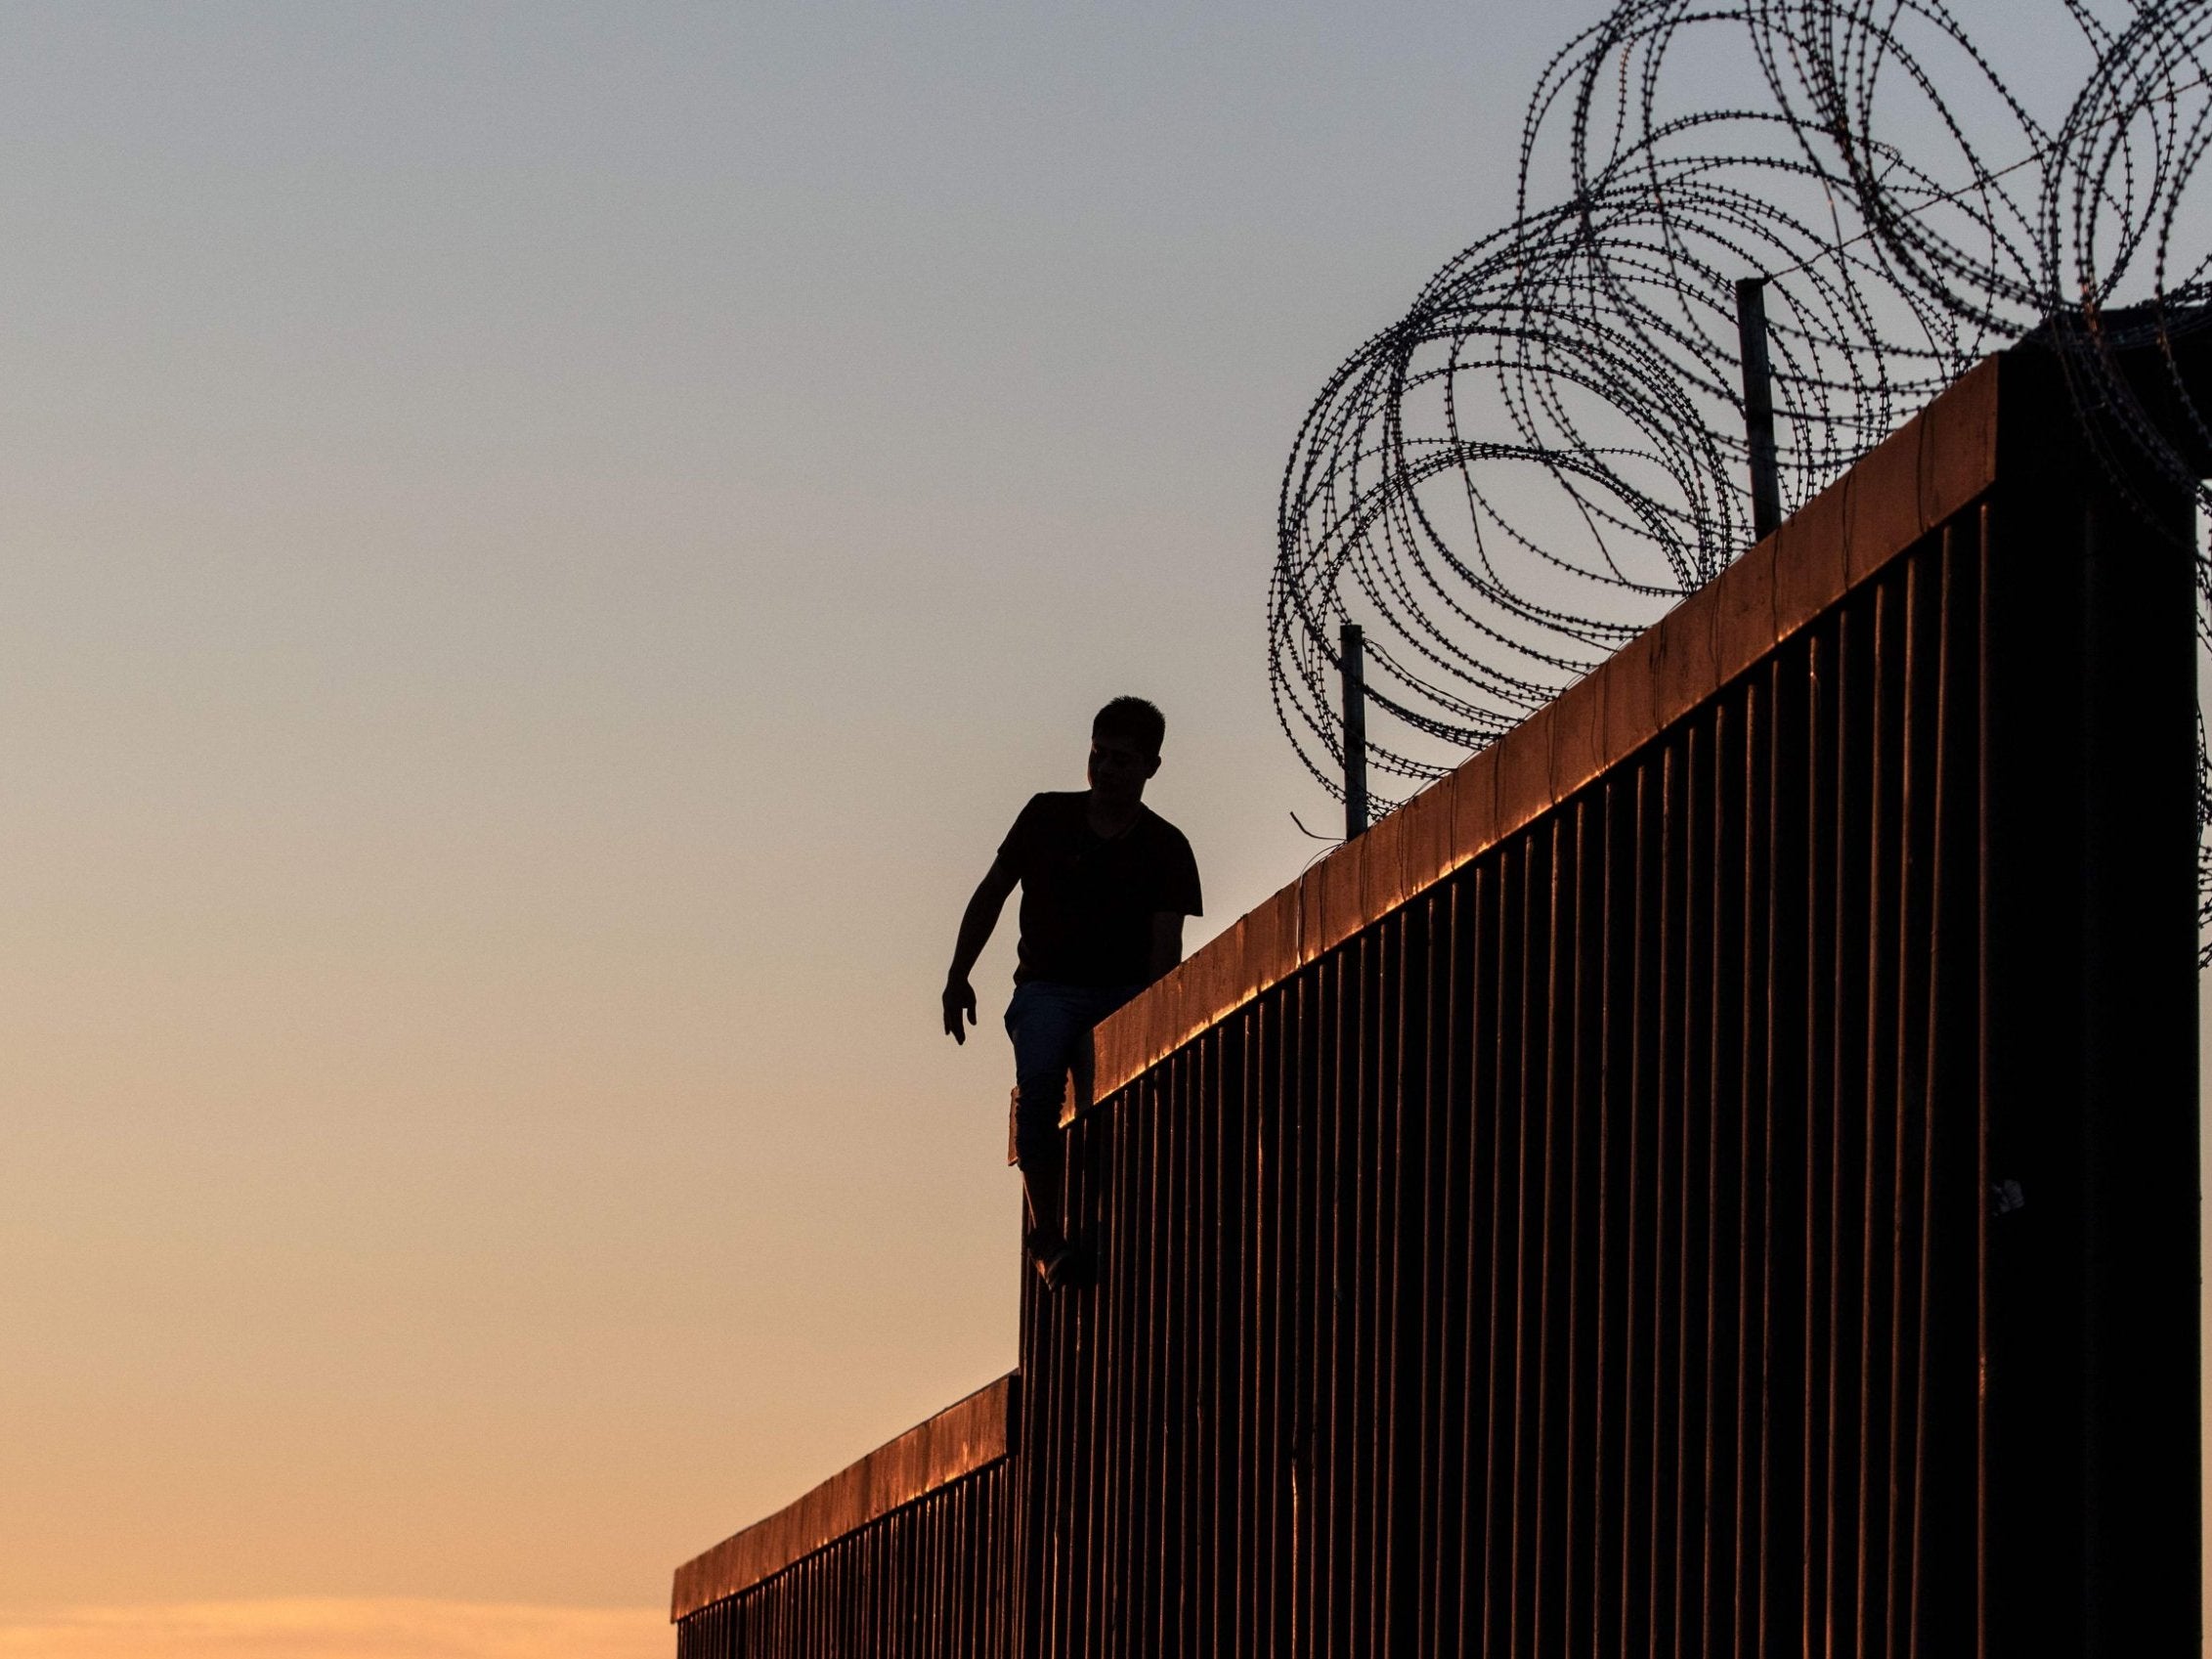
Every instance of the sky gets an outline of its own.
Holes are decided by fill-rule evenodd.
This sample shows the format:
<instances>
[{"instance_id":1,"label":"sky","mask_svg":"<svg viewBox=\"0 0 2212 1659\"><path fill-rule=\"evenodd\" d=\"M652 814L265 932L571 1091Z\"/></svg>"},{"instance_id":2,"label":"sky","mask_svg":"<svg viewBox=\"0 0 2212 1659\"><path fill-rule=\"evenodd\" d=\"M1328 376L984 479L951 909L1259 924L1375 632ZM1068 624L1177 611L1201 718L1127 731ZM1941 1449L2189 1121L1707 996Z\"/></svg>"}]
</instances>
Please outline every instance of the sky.
<instances>
[{"instance_id":1,"label":"sky","mask_svg":"<svg viewBox=\"0 0 2212 1659\"><path fill-rule=\"evenodd\" d=\"M1206 880L1202 941L1297 873L1332 809L1275 725L1263 647L1277 488L1298 418L1331 369L1451 254L1508 215L1522 101L1550 52L1602 8L1384 0L1307 5L400 4L14 2L0 23L0 1657L660 1655L671 1569L1014 1363L1019 1190L1004 1161L1006 937L981 964L982 1040L952 1046L935 1003L961 904L1029 792L1080 786L1089 714L1128 690L1167 710L1167 759L1148 799L1191 835Z\"/></svg>"}]
</instances>

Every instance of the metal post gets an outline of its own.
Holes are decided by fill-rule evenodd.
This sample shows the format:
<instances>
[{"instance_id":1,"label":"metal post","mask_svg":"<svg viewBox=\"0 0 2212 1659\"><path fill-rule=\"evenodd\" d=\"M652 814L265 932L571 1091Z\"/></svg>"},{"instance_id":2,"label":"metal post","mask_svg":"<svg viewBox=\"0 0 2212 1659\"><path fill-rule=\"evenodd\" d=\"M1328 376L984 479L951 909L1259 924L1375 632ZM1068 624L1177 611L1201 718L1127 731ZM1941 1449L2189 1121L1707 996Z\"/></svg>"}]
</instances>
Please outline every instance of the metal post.
<instances>
[{"instance_id":1,"label":"metal post","mask_svg":"<svg viewBox=\"0 0 2212 1659\"><path fill-rule=\"evenodd\" d=\"M1366 763L1364 669L1364 631L1359 625L1345 623L1340 632L1340 666L1342 680L1344 791L1347 842L1367 829L1369 808Z\"/></svg>"},{"instance_id":2,"label":"metal post","mask_svg":"<svg viewBox=\"0 0 2212 1659\"><path fill-rule=\"evenodd\" d=\"M1738 279L1735 288L1755 537L1761 540L1775 531L1781 518L1769 354L1763 296L1765 277Z\"/></svg>"}]
</instances>

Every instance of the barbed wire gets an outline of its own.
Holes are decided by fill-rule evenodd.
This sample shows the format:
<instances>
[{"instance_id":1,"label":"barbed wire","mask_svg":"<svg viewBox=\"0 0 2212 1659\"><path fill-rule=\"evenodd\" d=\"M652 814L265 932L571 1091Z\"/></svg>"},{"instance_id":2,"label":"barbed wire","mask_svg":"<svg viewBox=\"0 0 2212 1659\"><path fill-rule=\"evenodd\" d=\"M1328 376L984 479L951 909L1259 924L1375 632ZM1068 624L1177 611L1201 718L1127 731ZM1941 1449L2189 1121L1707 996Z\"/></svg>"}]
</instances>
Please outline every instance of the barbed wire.
<instances>
[{"instance_id":1,"label":"barbed wire","mask_svg":"<svg viewBox=\"0 0 2212 1659\"><path fill-rule=\"evenodd\" d=\"M2085 71L2033 113L1942 0L1623 0L1545 66L1524 118L1514 219L1445 264L1402 317L1346 359L1305 416L1284 472L1269 610L1271 672L1278 718L1315 777L1340 796L1344 755L1335 692L1339 624L1365 628L1369 769L1412 791L1516 725L1746 549L1754 521L1735 290L1740 278L1764 279L1781 509L1796 510L1982 355L2035 334L2060 355L2090 448L2117 480L2154 477L2212 505L2190 458L2212 447L2212 424L2182 382L2176 341L2203 325L2212 292L2212 215L2190 191L2212 133L2212 0L2011 0L2004 36L2031 42L2040 83L2075 41ZM2199 712L2200 921L2212 922L2212 777ZM2212 563L2197 546L2198 636L2212 651Z\"/></svg>"}]
</instances>

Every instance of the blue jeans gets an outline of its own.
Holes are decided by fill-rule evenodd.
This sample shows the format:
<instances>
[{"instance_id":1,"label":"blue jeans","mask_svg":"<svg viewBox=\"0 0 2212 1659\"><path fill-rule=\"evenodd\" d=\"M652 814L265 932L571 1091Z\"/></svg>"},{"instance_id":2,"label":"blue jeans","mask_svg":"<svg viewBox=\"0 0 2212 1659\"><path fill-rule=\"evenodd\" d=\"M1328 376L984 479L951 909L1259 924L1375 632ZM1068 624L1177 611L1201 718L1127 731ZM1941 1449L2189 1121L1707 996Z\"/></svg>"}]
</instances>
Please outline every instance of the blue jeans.
<instances>
[{"instance_id":1,"label":"blue jeans","mask_svg":"<svg viewBox=\"0 0 2212 1659\"><path fill-rule=\"evenodd\" d=\"M1096 987L1031 980L1017 985L1004 1020L1015 1049L1017 1080L1016 1148L1018 1161L1027 1170L1058 1150L1059 1120L1070 1074L1074 1075L1077 1110L1089 1105L1093 1073L1092 1027L1135 995L1141 985Z\"/></svg>"}]
</instances>

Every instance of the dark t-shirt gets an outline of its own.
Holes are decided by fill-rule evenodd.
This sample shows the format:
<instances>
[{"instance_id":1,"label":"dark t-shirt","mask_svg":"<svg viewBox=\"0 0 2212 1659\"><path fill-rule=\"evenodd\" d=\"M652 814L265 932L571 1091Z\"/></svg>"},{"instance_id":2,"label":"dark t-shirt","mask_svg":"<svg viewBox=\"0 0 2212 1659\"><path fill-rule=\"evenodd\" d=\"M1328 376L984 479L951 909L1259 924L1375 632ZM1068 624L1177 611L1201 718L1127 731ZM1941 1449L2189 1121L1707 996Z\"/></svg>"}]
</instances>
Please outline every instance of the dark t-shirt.
<instances>
[{"instance_id":1,"label":"dark t-shirt","mask_svg":"<svg viewBox=\"0 0 2212 1659\"><path fill-rule=\"evenodd\" d=\"M1173 825L1141 805L1135 821L1117 837L1103 838L1090 828L1084 792L1050 792L1036 795L1022 809L998 851L1022 882L1017 982L1041 981L1090 986L1135 985L1149 979L1151 919L1155 912L1201 915L1199 877L1188 840Z\"/></svg>"}]
</instances>

